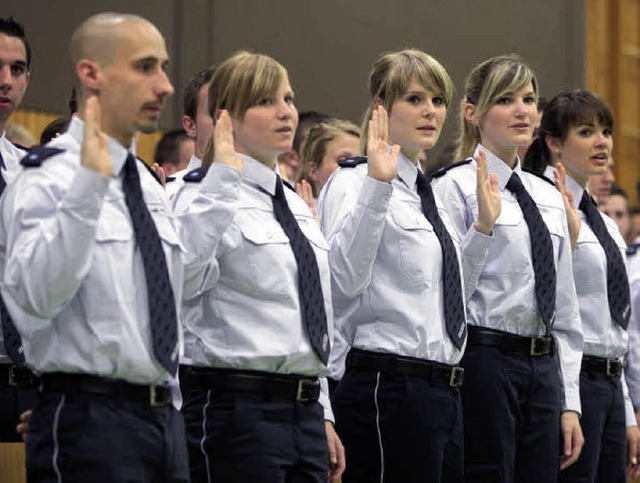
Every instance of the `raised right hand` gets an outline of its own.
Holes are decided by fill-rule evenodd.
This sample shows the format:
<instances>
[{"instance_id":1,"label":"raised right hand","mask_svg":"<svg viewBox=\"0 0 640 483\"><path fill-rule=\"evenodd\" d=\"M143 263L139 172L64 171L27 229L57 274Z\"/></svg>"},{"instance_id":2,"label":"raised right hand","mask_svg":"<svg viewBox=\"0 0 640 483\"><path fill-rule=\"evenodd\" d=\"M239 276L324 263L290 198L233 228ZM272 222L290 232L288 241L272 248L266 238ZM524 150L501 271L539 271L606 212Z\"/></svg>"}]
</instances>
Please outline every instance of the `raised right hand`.
<instances>
[{"instance_id":1,"label":"raised right hand","mask_svg":"<svg viewBox=\"0 0 640 483\"><path fill-rule=\"evenodd\" d=\"M398 169L398 155L400 150L400 146L394 145L389 153L388 146L388 116L386 110L381 105L374 111L368 127L367 146L368 168L368 175L377 180L383 182L389 182L396 177Z\"/></svg>"},{"instance_id":2,"label":"raised right hand","mask_svg":"<svg viewBox=\"0 0 640 483\"><path fill-rule=\"evenodd\" d=\"M235 152L232 121L227 110L221 110L216 121L213 134L214 146L214 162L226 165L242 173L243 169L243 162L240 156Z\"/></svg>"},{"instance_id":3,"label":"raised right hand","mask_svg":"<svg viewBox=\"0 0 640 483\"><path fill-rule=\"evenodd\" d=\"M84 117L84 133L81 151L81 164L87 168L95 171L105 176L112 176L113 168L113 162L108 151L108 140L107 136L101 129L101 107L97 96L91 95L87 100L85 104Z\"/></svg>"}]
</instances>

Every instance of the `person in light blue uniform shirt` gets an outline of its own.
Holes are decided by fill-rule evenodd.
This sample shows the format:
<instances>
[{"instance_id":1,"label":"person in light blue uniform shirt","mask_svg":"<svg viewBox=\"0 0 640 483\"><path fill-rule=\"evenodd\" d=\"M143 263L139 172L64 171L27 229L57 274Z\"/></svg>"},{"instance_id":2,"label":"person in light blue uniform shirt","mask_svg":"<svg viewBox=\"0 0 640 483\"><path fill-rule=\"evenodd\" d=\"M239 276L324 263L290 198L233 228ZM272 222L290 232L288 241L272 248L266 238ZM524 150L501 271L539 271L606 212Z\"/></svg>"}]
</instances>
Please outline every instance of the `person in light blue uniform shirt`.
<instances>
[{"instance_id":1,"label":"person in light blue uniform shirt","mask_svg":"<svg viewBox=\"0 0 640 483\"><path fill-rule=\"evenodd\" d=\"M199 212L198 228L185 237L181 220L174 216L161 185L131 151L135 132L154 132L165 103L174 90L166 74L168 58L163 37L151 23L137 15L107 13L91 16L76 29L70 45L80 91L80 114L73 118L67 132L23 159L24 170L7 189L0 204L0 259L2 271L2 294L24 340L27 364L42 375L41 395L30 420L27 441L27 472L29 481L145 481L188 482L188 465L182 418L171 402L177 390L175 376L181 345L177 308L182 298L193 296L205 272L198 249L209 250L213 245L190 246L193 238L212 240L229 212L228 204L241 180L236 166L216 165L204 181L200 196L210 198L209 210Z\"/></svg>"},{"instance_id":2,"label":"person in light blue uniform shirt","mask_svg":"<svg viewBox=\"0 0 640 483\"><path fill-rule=\"evenodd\" d=\"M473 287L492 243L491 228L501 208L495 180L490 181L483 164L477 191L483 208L473 229L462 238L457 235L439 198L430 193L429 183L417 164L421 150L433 148L439 137L454 88L445 69L434 58L419 50L406 50L382 55L375 64L369 78L371 103L364 119L362 146L368 157L344 161L320 194L318 214L331 248L332 286L336 325L352 348L347 357L346 373L332 396L338 432L343 440L349 460L343 481L412 481L455 482L464 481L462 415L459 389L464 373L458 366L465 346L464 300L467 286ZM447 311L458 308L461 324L452 330L447 325ZM450 286L444 273L448 270L456 273L456 281ZM421 196L430 197L432 211L424 210ZM447 299L449 291L458 295L453 301ZM452 249L450 253L442 251L444 242ZM450 266L444 262L451 255Z\"/></svg>"},{"instance_id":3,"label":"person in light blue uniform shirt","mask_svg":"<svg viewBox=\"0 0 640 483\"><path fill-rule=\"evenodd\" d=\"M242 160L244 170L232 218L228 219L216 246L205 255L210 267L195 297L188 301L187 309L191 332L185 351L192 364L184 373L187 389L182 410L185 416L192 482L227 481L325 481L331 470L331 481L337 481L344 467L344 453L333 428L325 376L330 373L327 366L333 322L328 254L328 246L308 205L273 171L277 155L290 149L298 118L287 71L280 63L265 55L239 52L218 65L209 86L209 107L215 123L213 146L206 149L217 158L226 152ZM200 189L200 181L212 159L204 158L203 167L186 175L174 203L175 212L198 223L197 214L208 207L194 200ZM314 288L317 306L305 298L309 275L319 283ZM310 310L324 313L316 327ZM280 218L286 202L290 224ZM298 252L298 241L308 247L305 256Z\"/></svg>"},{"instance_id":4,"label":"person in light blue uniform shirt","mask_svg":"<svg viewBox=\"0 0 640 483\"><path fill-rule=\"evenodd\" d=\"M614 221L598 211L586 187L590 176L604 174L613 149L613 113L599 96L586 90L565 91L553 98L546 107L541 123L539 135L527 152L525 163L545 168L544 174L552 179L554 167L560 164L566 169L566 187L571 194L574 212L580 219L579 234L573 252L573 271L584 335L584 350L580 378L580 391L582 403L581 424L585 439L585 444L578 462L560 474L560 482L598 482L625 481L627 467L637 475L638 441L638 428L622 365L628 346L627 326L629 314L617 317L608 294L608 285L616 282L610 278L616 276L621 282L620 291L626 290L625 302L629 311L629 288L625 266L626 244ZM620 272L616 274L598 236L598 228L593 229L585 211L589 202L592 208L590 212L600 217L615 250L619 252Z\"/></svg>"},{"instance_id":5,"label":"person in light blue uniform shirt","mask_svg":"<svg viewBox=\"0 0 640 483\"><path fill-rule=\"evenodd\" d=\"M12 18L0 18L0 97L4 98L0 106L0 194L6 185L12 183L20 170L20 161L28 152L24 149L7 140L5 129L8 119L19 106L30 82L31 50L22 25ZM0 409L0 442L16 442L22 440L16 430L20 414L34 405L37 397L36 390L39 383L38 378L25 366L24 348L14 323L7 317L3 315L0 321ZM8 347L10 337L12 348Z\"/></svg>"},{"instance_id":6,"label":"person in light blue uniform shirt","mask_svg":"<svg viewBox=\"0 0 640 483\"><path fill-rule=\"evenodd\" d=\"M494 241L467 305L469 337L462 363L467 377L462 389L465 427L466 475L469 482L499 481L556 482L558 466L566 467L578 458L583 441L579 421L580 407L579 378L583 341L571 261L571 249L563 198L551 183L523 171L516 153L518 146L530 143L536 117L537 81L529 66L515 55L495 57L476 66L467 78L461 109L461 136L457 158L466 160L434 174L434 190L442 199L458 238L466 236L479 212L476 194L476 159L480 152L486 152L489 172L497 174L502 204L501 213L493 228Z\"/></svg>"},{"instance_id":7,"label":"person in light blue uniform shirt","mask_svg":"<svg viewBox=\"0 0 640 483\"><path fill-rule=\"evenodd\" d=\"M192 77L186 87L183 102L183 113L182 122L183 128L189 137L193 139L195 146L194 153L185 169L178 171L168 178L165 188L170 199L172 199L184 183L182 178L189 172L200 167L205 148L213 133L213 122L208 107L208 88L216 66L209 66Z\"/></svg>"}]
</instances>

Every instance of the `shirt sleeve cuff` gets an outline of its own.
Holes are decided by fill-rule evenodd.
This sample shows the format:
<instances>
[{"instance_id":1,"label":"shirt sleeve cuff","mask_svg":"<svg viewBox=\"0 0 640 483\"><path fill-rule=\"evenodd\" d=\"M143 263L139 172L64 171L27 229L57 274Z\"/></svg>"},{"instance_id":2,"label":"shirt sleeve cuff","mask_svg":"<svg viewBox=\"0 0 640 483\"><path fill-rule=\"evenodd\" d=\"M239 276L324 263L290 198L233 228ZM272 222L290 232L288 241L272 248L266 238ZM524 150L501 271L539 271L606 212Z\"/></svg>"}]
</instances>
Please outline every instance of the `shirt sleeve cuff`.
<instances>
[{"instance_id":1,"label":"shirt sleeve cuff","mask_svg":"<svg viewBox=\"0 0 640 483\"><path fill-rule=\"evenodd\" d=\"M97 220L100 214L104 199L108 189L111 178L83 166L80 166L77 170L74 178L69 188L62 199L61 208L65 209L81 219L88 220Z\"/></svg>"},{"instance_id":2,"label":"shirt sleeve cuff","mask_svg":"<svg viewBox=\"0 0 640 483\"><path fill-rule=\"evenodd\" d=\"M389 200L393 191L391 183L380 182L366 175L360 192L360 202L369 210L379 214L385 215L387 211Z\"/></svg>"},{"instance_id":3,"label":"shirt sleeve cuff","mask_svg":"<svg viewBox=\"0 0 640 483\"><path fill-rule=\"evenodd\" d=\"M324 412L324 417L325 421L329 421L335 424L335 418L332 409L329 397L328 383L326 377L319 378L320 384L320 390L319 403L323 406Z\"/></svg>"},{"instance_id":4,"label":"shirt sleeve cuff","mask_svg":"<svg viewBox=\"0 0 640 483\"><path fill-rule=\"evenodd\" d=\"M486 235L477 231L473 225L472 225L465 235L461 245L463 247L462 251L464 254L473 258L486 258L489 249L495 240L494 235Z\"/></svg>"},{"instance_id":5,"label":"shirt sleeve cuff","mask_svg":"<svg viewBox=\"0 0 640 483\"><path fill-rule=\"evenodd\" d=\"M579 390L571 391L566 391L565 389L565 394L563 403L562 407L563 412L566 411L572 411L576 412L581 417L581 405L580 401Z\"/></svg>"},{"instance_id":6,"label":"shirt sleeve cuff","mask_svg":"<svg viewBox=\"0 0 640 483\"><path fill-rule=\"evenodd\" d=\"M210 167L202 182L201 190L216 197L236 199L241 179L241 174L235 169L219 163L213 163Z\"/></svg>"}]
</instances>

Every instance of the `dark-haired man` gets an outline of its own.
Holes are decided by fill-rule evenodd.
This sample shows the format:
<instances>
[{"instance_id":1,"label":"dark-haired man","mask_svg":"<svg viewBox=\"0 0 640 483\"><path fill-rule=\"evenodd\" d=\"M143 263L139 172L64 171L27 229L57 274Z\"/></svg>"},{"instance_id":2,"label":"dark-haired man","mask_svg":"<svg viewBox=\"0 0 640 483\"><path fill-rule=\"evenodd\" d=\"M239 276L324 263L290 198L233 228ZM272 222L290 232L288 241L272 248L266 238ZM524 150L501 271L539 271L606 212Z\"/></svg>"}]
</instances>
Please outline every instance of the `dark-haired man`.
<instances>
[{"instance_id":1,"label":"dark-haired man","mask_svg":"<svg viewBox=\"0 0 640 483\"><path fill-rule=\"evenodd\" d=\"M22 25L12 18L0 18L0 194L7 184L13 182L19 167L19 162L26 153L25 149L11 143L6 136L6 128L8 120L15 110L19 107L28 86L30 78L31 50ZM16 431L20 413L35 405L37 380L25 366L24 352L19 335L12 320L6 315L6 311L0 310L2 330L0 332L0 441L7 442L21 441L20 437Z\"/></svg>"}]
</instances>

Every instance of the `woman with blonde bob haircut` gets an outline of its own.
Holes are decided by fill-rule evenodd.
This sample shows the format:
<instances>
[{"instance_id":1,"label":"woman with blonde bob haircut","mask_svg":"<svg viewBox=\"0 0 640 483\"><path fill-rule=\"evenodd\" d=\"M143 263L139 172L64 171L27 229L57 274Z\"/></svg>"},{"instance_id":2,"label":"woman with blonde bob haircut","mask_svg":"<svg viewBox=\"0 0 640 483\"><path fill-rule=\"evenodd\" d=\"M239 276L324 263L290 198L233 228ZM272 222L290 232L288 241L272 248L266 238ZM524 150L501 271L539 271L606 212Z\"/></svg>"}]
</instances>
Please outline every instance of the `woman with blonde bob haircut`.
<instances>
[{"instance_id":1,"label":"woman with blonde bob haircut","mask_svg":"<svg viewBox=\"0 0 640 483\"><path fill-rule=\"evenodd\" d=\"M395 481L464 482L462 412L459 390L463 373L458 366L466 341L466 325L464 311L465 287L473 277L473 266L482 265L494 221L500 210L496 187L481 164L477 194L481 207L475 229L466 239L456 236L439 198L433 192L417 161L420 153L436 145L452 98L452 82L444 69L433 57L414 49L382 55L375 64L369 79L371 102L364 119L363 149L369 157L350 160L332 175L319 198L319 217L331 248L330 257L336 326L352 348L346 360L346 371L333 395L336 424L350 459L344 482Z\"/></svg>"},{"instance_id":2,"label":"woman with blonde bob haircut","mask_svg":"<svg viewBox=\"0 0 640 483\"><path fill-rule=\"evenodd\" d=\"M236 202L213 253L192 253L188 256L210 258L210 265L197 297L185 303L185 354L194 364L185 371L187 385L184 407L192 482L227 481L273 482L296 481L324 482L331 469L331 481L338 480L344 468L344 452L330 422L323 422L332 418L325 381L318 380L327 375L333 323L328 256L328 247L307 204L285 185L274 170L277 155L290 150L298 118L286 69L275 60L265 55L240 52L218 65L209 88L209 104L215 123L214 138L206 151L203 167L188 174L175 200L175 210L198 212L206 201L196 195L207 178L203 176L213 157L234 156L244 169L237 190L226 194L228 203Z\"/></svg>"},{"instance_id":3,"label":"woman with blonde bob haircut","mask_svg":"<svg viewBox=\"0 0 640 483\"><path fill-rule=\"evenodd\" d=\"M583 441L579 423L580 403L578 383L583 341L571 266L571 246L563 197L550 182L523 170L517 154L518 147L530 143L537 115L538 84L531 68L514 54L492 58L476 66L467 78L461 109L461 134L458 154L466 159L434 174L434 189L442 198L458 237L464 237L478 208L473 192L476 182L476 158L485 152L489 170L496 174L502 203L502 211L493 228L494 241L484 264L478 267L479 278L467 304L469 338L462 364L466 371L462 394L465 428L465 466L467 482L555 482L559 470L577 460Z\"/></svg>"},{"instance_id":4,"label":"woman with blonde bob haircut","mask_svg":"<svg viewBox=\"0 0 640 483\"><path fill-rule=\"evenodd\" d=\"M360 129L351 122L337 119L331 119L316 126L309 131L302 153L301 170L298 181L304 180L311 185L314 198L317 198L320 192L333 172L339 167L339 162L355 157L359 155Z\"/></svg>"}]
</instances>

